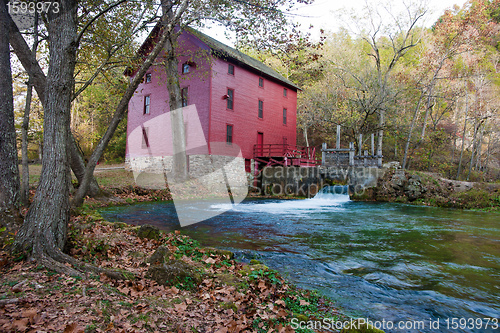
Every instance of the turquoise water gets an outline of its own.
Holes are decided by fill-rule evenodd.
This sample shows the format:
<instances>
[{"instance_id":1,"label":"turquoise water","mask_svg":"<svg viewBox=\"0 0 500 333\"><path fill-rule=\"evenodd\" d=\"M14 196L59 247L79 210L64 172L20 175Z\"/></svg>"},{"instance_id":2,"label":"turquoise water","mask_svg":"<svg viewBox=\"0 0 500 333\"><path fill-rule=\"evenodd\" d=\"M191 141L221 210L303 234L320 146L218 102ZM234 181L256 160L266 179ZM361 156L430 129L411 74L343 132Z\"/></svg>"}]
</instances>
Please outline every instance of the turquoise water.
<instances>
[{"instance_id":1,"label":"turquoise water","mask_svg":"<svg viewBox=\"0 0 500 333\"><path fill-rule=\"evenodd\" d=\"M256 257L267 265L280 271L295 283L305 288L316 289L329 296L349 315L373 320L394 322L421 321L426 325L417 330L386 330L397 332L412 331L435 332L497 332L490 321L488 330L475 324L453 329L452 318L462 319L500 318L500 214L414 206L398 204L351 202L347 195L321 194L315 198L304 200L248 200L236 206L214 203L208 209L221 214L206 221L182 228L182 232L198 240L204 245L231 249L244 261ZM102 215L111 220L137 224L153 224L168 230L180 229L173 203L148 203L131 206L102 209ZM429 328L430 320L441 322L438 330Z\"/></svg>"}]
</instances>

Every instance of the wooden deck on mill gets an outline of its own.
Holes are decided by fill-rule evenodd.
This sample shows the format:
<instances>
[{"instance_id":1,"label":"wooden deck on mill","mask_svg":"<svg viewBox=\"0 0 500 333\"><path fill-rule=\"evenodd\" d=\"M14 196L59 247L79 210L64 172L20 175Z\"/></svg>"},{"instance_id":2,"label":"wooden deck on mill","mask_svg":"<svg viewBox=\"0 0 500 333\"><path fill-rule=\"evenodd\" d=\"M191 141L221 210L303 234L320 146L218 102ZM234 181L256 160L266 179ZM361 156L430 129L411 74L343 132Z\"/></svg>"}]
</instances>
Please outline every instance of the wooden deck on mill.
<instances>
[{"instance_id":1,"label":"wooden deck on mill","mask_svg":"<svg viewBox=\"0 0 500 333\"><path fill-rule=\"evenodd\" d=\"M308 147L285 144L255 144L253 150L253 156L255 161L265 167L270 166L287 166L310 167L316 166L320 164L320 162L316 157L316 147Z\"/></svg>"}]
</instances>

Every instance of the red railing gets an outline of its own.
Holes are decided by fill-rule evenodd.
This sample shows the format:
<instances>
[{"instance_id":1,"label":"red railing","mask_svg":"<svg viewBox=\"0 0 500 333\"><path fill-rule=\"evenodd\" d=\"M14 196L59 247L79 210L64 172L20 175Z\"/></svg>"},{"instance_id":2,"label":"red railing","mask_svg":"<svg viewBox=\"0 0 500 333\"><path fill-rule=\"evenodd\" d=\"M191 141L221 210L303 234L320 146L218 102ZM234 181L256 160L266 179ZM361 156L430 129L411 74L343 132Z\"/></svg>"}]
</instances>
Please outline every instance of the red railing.
<instances>
[{"instance_id":1,"label":"red railing","mask_svg":"<svg viewBox=\"0 0 500 333\"><path fill-rule=\"evenodd\" d=\"M256 144L253 151L254 159L258 161L264 161L265 158L268 165L278 164L283 165L308 165L310 166L319 164L315 155L316 151L316 147L308 147L283 144ZM280 160L276 160L276 158L280 158Z\"/></svg>"}]
</instances>

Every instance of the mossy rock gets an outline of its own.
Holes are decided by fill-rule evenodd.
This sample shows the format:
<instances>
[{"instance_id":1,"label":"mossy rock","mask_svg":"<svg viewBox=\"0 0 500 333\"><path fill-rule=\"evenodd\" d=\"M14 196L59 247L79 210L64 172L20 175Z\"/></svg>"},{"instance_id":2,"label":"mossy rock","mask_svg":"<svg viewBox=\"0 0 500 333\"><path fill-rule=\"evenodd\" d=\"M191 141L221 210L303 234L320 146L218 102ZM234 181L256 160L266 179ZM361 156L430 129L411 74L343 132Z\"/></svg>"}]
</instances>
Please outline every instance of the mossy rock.
<instances>
[{"instance_id":1,"label":"mossy rock","mask_svg":"<svg viewBox=\"0 0 500 333\"><path fill-rule=\"evenodd\" d=\"M256 264L252 265L246 265L238 272L241 274L244 276L245 276L249 275L252 271L260 271L258 270L266 271L269 269L268 267L262 264Z\"/></svg>"},{"instance_id":2,"label":"mossy rock","mask_svg":"<svg viewBox=\"0 0 500 333\"><path fill-rule=\"evenodd\" d=\"M201 281L202 276L196 269L187 263L180 260L174 260L167 262L160 265L154 265L149 268L146 276L161 285L170 286L175 285L179 283L183 283L187 281L192 281L194 284L198 285Z\"/></svg>"},{"instance_id":3,"label":"mossy rock","mask_svg":"<svg viewBox=\"0 0 500 333\"><path fill-rule=\"evenodd\" d=\"M122 222L114 222L114 227L118 229L126 229L130 227L130 225L126 223Z\"/></svg>"},{"instance_id":4,"label":"mossy rock","mask_svg":"<svg viewBox=\"0 0 500 333\"><path fill-rule=\"evenodd\" d=\"M262 264L259 260L253 259L250 260L250 265L257 265Z\"/></svg>"},{"instance_id":5,"label":"mossy rock","mask_svg":"<svg viewBox=\"0 0 500 333\"><path fill-rule=\"evenodd\" d=\"M234 286L238 286L241 282L241 280L233 274L229 273L219 273L214 276L214 277L216 281L220 281L222 283L226 285Z\"/></svg>"},{"instance_id":6,"label":"mossy rock","mask_svg":"<svg viewBox=\"0 0 500 333\"><path fill-rule=\"evenodd\" d=\"M369 188L365 189L360 193L355 192L357 191L353 191L350 195L350 199L356 201L371 201L375 200L375 196L372 188Z\"/></svg>"},{"instance_id":7,"label":"mossy rock","mask_svg":"<svg viewBox=\"0 0 500 333\"><path fill-rule=\"evenodd\" d=\"M145 239L151 239L158 240L160 237L160 230L156 227L148 224L144 224L139 227L136 231L138 237Z\"/></svg>"},{"instance_id":8,"label":"mossy rock","mask_svg":"<svg viewBox=\"0 0 500 333\"><path fill-rule=\"evenodd\" d=\"M206 252L224 257L228 259L233 259L234 257L234 253L230 251L226 250L209 247L205 248L205 250Z\"/></svg>"},{"instance_id":9,"label":"mossy rock","mask_svg":"<svg viewBox=\"0 0 500 333\"><path fill-rule=\"evenodd\" d=\"M357 323L353 322L352 326L347 328L343 328L340 333L383 333L385 332L381 330L376 328L369 324L358 321Z\"/></svg>"},{"instance_id":10,"label":"mossy rock","mask_svg":"<svg viewBox=\"0 0 500 333\"><path fill-rule=\"evenodd\" d=\"M169 258L172 253L168 248L168 247L162 245L162 246L158 247L151 257L146 260L146 263L150 263L152 265L160 265L166 262L169 262Z\"/></svg>"}]
</instances>

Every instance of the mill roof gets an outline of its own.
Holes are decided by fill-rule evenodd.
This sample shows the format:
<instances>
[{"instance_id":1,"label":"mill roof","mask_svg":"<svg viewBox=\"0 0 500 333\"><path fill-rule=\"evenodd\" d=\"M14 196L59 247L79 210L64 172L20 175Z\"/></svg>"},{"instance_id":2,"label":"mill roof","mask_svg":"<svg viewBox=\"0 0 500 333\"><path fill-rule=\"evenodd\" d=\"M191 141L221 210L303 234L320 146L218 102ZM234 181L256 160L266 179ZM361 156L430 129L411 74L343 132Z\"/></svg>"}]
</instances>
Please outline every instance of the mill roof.
<instances>
[{"instance_id":1,"label":"mill roof","mask_svg":"<svg viewBox=\"0 0 500 333\"><path fill-rule=\"evenodd\" d=\"M213 56L237 63L239 66L244 67L262 76L270 78L280 82L290 87L300 90L300 88L294 83L260 61L233 48L220 42L213 38L191 27L187 27L183 29L197 38L209 47L212 51ZM158 23L153 29L146 40L139 49L139 53L145 54L149 52L152 47L151 43L159 34L162 26ZM129 70L127 74L132 74Z\"/></svg>"}]
</instances>

